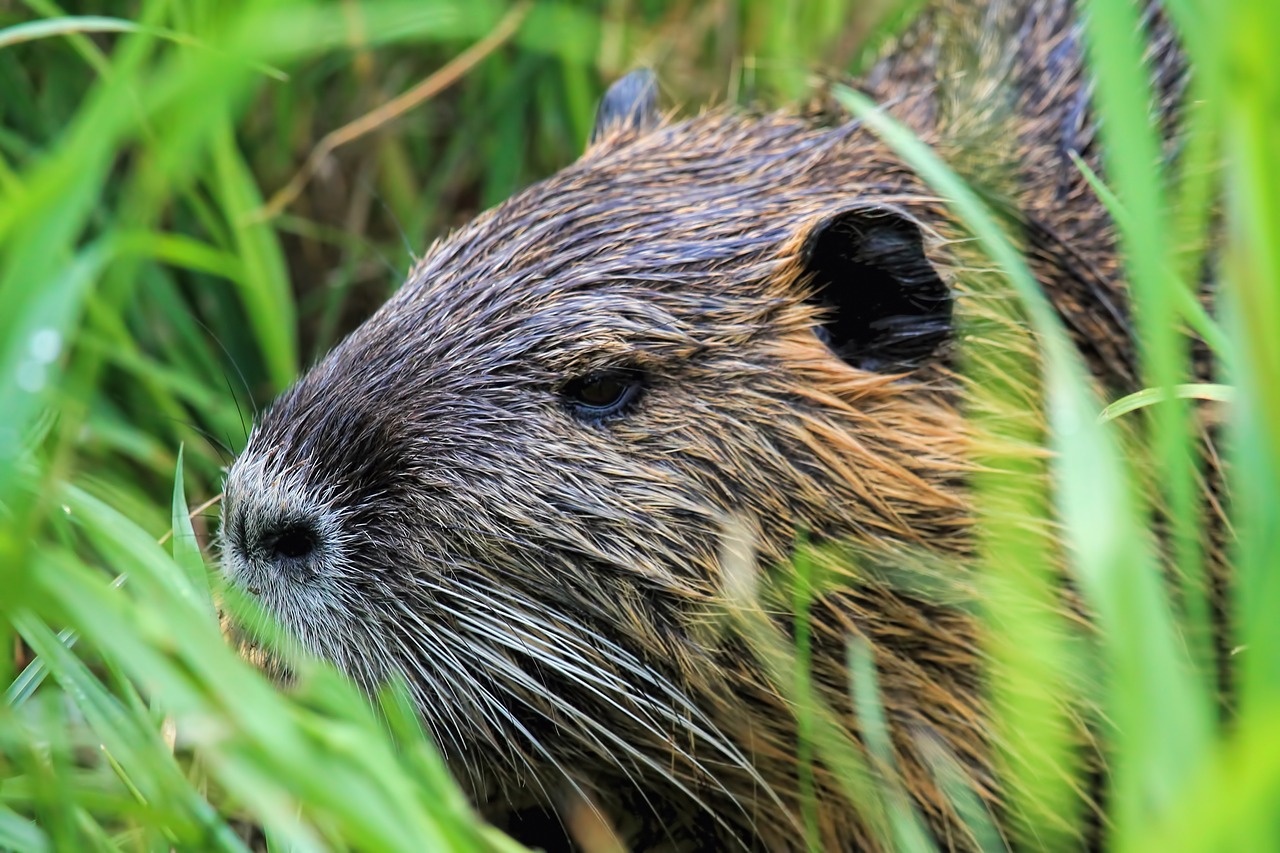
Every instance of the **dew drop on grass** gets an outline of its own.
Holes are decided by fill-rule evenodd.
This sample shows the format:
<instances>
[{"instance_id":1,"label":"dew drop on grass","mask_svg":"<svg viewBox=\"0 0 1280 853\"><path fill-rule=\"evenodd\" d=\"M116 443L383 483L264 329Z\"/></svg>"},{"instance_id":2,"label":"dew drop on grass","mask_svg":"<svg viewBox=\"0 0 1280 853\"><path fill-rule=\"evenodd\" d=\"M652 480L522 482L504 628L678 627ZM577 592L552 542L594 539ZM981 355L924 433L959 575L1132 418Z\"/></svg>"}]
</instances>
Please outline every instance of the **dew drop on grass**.
<instances>
[{"instance_id":1,"label":"dew drop on grass","mask_svg":"<svg viewBox=\"0 0 1280 853\"><path fill-rule=\"evenodd\" d=\"M61 334L57 330L50 328L43 328L38 330L31 336L29 344L30 354L35 361L44 364L52 363L61 352L62 340Z\"/></svg>"},{"instance_id":2,"label":"dew drop on grass","mask_svg":"<svg viewBox=\"0 0 1280 853\"><path fill-rule=\"evenodd\" d=\"M62 336L56 329L45 327L35 331L28 340L28 356L18 364L16 377L18 388L29 393L36 393L44 389L47 379L47 366L56 360L62 349Z\"/></svg>"}]
</instances>

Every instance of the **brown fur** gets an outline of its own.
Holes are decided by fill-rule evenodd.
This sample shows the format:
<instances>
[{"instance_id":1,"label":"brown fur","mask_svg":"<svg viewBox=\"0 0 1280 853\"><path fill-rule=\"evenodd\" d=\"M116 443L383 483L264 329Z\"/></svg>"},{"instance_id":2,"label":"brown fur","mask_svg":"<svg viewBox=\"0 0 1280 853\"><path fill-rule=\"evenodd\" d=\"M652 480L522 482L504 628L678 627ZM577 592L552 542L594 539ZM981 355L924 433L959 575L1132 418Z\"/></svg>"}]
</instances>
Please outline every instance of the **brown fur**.
<instances>
[{"instance_id":1,"label":"brown fur","mask_svg":"<svg viewBox=\"0 0 1280 853\"><path fill-rule=\"evenodd\" d=\"M525 807L558 811L569 798L589 801L634 848L790 850L803 846L795 709L742 635L717 624L729 602L722 532L745 524L764 578L784 573L799 531L885 561L920 552L962 560L972 549L972 514L963 484L974 463L947 347L912 370L864 371L836 357L817 335L807 246L823 224L851 211L892 216L919 227L928 261L957 296L958 314L982 316L971 257L944 206L873 135L856 123L714 111L688 120L607 127L579 161L434 245L396 296L273 405L228 476L223 530L228 575L254 590L304 645L370 687L391 671L408 675L425 719L460 778L489 816L508 819ZM960 168L998 188L1026 238L1028 256L1104 388L1131 390L1137 372L1110 221L1067 155L1075 151L1097 166L1071 6L1064 0L935 4L863 85ZM851 634L871 646L902 777L944 847L972 844L936 783L930 750L948 752L999 814L981 677L981 638L967 607L912 594L865 574L814 602L814 683L843 726L856 735L843 651ZM644 397L626 416L588 424L565 410L565 382L619 364L644 374ZM855 812L820 766L816 801L823 850L875 846L867 815ZM294 522L314 532L308 556L289 562L264 552L260 543ZM1156 81L1165 104L1176 101L1182 76L1175 48L1157 39Z\"/></svg>"}]
</instances>

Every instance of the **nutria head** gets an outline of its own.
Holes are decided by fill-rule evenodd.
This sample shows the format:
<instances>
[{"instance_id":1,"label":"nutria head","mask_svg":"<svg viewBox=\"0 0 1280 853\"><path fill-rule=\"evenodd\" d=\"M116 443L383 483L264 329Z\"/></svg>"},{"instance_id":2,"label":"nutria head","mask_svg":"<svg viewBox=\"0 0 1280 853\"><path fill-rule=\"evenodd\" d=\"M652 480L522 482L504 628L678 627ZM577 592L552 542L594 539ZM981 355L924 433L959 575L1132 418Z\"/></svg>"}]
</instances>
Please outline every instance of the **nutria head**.
<instances>
[{"instance_id":1,"label":"nutria head","mask_svg":"<svg viewBox=\"0 0 1280 853\"><path fill-rule=\"evenodd\" d=\"M799 535L963 549L969 517L959 489L963 433L945 380L952 307L939 207L871 137L854 123L825 128L779 114L750 119L720 112L672 123L656 114L650 78L632 76L611 89L589 148L576 164L509 200L434 246L391 300L273 404L227 477L223 527L224 565L228 578L255 594L302 643L370 687L391 672L404 674L441 749L481 800L553 802L568 786L606 807L674 809L665 833L730 837L744 843L797 844L788 713L745 651L700 629L724 594L720 555L727 521L747 525L762 567L784 562Z\"/></svg>"}]
</instances>

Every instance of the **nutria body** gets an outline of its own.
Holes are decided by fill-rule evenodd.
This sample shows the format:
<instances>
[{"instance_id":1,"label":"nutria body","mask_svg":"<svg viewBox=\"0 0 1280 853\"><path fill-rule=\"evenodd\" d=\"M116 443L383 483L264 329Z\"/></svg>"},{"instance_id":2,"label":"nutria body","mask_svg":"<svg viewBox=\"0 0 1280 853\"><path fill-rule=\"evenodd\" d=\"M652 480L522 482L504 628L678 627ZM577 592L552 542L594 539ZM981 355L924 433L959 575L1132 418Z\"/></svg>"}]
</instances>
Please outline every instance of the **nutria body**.
<instances>
[{"instance_id":1,"label":"nutria body","mask_svg":"<svg viewBox=\"0 0 1280 853\"><path fill-rule=\"evenodd\" d=\"M227 575L254 592L303 643L370 687L392 672L406 674L432 733L479 807L495 817L532 807L554 812L575 795L591 802L633 849L797 849L803 845L794 712L755 653L718 619L731 596L723 556L748 540L761 573L785 572L799 532L882 557L911 553L964 557L973 547L965 479L973 464L953 370L953 329L974 309L961 236L941 202L874 136L855 122L716 111L678 122L659 117L643 75L613 89L584 157L433 246L395 297L280 398L257 426L227 480L223 535ZM862 85L945 155L981 149L1021 230L1029 258L1104 388L1130 390L1137 374L1111 224L1070 156L1098 165L1074 11L1066 0L935 4ZM928 823L945 846L970 846L934 777L931 751L948 753L1000 816L985 718L978 635L970 611L864 578L813 603L815 686L851 733L844 649L851 634L870 644L902 774ZM873 846L867 825L819 769L817 820L824 850ZM1155 81L1163 104L1175 102L1183 77L1174 46L1156 39Z\"/></svg>"}]
</instances>

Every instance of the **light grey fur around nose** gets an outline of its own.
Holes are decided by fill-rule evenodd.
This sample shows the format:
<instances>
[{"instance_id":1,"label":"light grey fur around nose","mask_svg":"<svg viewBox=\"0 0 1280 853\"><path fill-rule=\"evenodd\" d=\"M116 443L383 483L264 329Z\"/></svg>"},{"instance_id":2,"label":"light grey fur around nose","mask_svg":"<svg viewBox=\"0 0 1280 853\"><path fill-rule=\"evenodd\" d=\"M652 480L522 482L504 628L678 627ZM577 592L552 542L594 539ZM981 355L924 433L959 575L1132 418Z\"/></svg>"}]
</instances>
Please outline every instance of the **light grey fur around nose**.
<instances>
[{"instance_id":1,"label":"light grey fur around nose","mask_svg":"<svg viewBox=\"0 0 1280 853\"><path fill-rule=\"evenodd\" d=\"M267 470L263 463L250 457L242 457L228 476L223 520L224 570L230 579L255 592L281 584L305 582L325 573L325 565L334 558L338 526L329 508L301 483Z\"/></svg>"}]
</instances>

